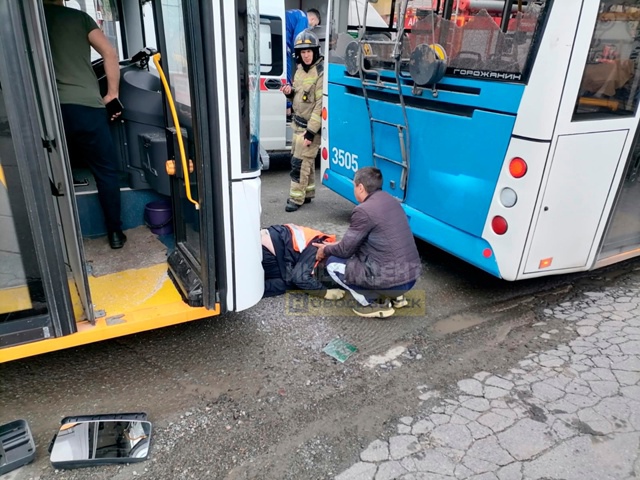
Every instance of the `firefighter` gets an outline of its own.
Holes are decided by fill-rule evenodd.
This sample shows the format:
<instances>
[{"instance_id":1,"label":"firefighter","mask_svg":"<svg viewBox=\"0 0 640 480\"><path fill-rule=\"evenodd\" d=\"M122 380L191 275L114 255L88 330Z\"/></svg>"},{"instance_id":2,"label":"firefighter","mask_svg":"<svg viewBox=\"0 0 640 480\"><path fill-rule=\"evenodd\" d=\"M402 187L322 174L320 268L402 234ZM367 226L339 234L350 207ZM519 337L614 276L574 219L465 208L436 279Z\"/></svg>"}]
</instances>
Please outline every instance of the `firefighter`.
<instances>
[{"instance_id":1,"label":"firefighter","mask_svg":"<svg viewBox=\"0 0 640 480\"><path fill-rule=\"evenodd\" d=\"M335 242L336 237L310 228L291 224L270 226L266 229L261 230L262 250L263 258L262 263L265 274L265 287L264 298L283 294L288 290L301 290L313 295L327 299L336 300L340 299L345 295L345 291L338 288L316 259L317 248L311 244L319 242Z\"/></svg>"},{"instance_id":2,"label":"firefighter","mask_svg":"<svg viewBox=\"0 0 640 480\"><path fill-rule=\"evenodd\" d=\"M317 36L306 29L296 37L294 49L298 66L294 78L293 85L286 85L282 87L282 91L293 103L293 119L292 123L293 133L291 165L291 183L289 197L286 204L285 211L292 212L297 210L305 203L309 203L315 194L315 161L320 145L321 116L323 92L323 58L320 54L320 45Z\"/></svg>"}]
</instances>

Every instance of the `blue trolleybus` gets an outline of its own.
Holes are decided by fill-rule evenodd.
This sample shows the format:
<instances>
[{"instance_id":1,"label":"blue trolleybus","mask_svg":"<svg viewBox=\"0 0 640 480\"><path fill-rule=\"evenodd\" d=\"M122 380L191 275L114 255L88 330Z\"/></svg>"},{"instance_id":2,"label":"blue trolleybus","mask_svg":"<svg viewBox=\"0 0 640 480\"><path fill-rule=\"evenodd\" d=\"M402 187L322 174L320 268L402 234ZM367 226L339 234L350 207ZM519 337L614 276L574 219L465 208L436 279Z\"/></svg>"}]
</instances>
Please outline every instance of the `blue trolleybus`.
<instances>
[{"instance_id":1,"label":"blue trolleybus","mask_svg":"<svg viewBox=\"0 0 640 480\"><path fill-rule=\"evenodd\" d=\"M510 280L589 270L640 255L640 144L638 140L640 77L638 54L640 47L640 1L634 0L387 0L342 2L330 1L322 156L323 185L353 201L353 172L371 164L383 170L384 189L401 201L416 236L498 277Z\"/></svg>"}]
</instances>

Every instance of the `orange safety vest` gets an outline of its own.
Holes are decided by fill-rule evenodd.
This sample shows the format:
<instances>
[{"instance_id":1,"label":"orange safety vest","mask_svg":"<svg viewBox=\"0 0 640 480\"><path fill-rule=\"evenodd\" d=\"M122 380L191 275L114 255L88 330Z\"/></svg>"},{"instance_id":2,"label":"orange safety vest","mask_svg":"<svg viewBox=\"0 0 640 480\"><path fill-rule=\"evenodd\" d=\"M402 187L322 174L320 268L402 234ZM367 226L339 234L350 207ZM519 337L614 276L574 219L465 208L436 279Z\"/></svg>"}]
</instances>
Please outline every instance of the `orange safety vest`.
<instances>
[{"instance_id":1,"label":"orange safety vest","mask_svg":"<svg viewBox=\"0 0 640 480\"><path fill-rule=\"evenodd\" d=\"M336 241L336 235L329 235L317 230L308 227L300 226L293 224L284 224L291 231L294 250L300 253L309 245L314 238L323 236L328 238L324 240L332 243Z\"/></svg>"}]
</instances>

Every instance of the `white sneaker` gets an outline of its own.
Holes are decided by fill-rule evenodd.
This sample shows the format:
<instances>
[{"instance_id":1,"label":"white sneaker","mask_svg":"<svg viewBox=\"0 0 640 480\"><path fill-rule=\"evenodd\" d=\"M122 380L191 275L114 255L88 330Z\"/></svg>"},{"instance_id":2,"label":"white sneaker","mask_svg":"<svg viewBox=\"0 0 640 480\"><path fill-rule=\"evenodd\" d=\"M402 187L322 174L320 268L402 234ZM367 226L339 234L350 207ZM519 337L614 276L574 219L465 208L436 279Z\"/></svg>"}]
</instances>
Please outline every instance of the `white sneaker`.
<instances>
[{"instance_id":1,"label":"white sneaker","mask_svg":"<svg viewBox=\"0 0 640 480\"><path fill-rule=\"evenodd\" d=\"M404 296L405 295L401 295L392 300L392 305L394 309L402 308L408 305L409 302L408 302Z\"/></svg>"}]
</instances>

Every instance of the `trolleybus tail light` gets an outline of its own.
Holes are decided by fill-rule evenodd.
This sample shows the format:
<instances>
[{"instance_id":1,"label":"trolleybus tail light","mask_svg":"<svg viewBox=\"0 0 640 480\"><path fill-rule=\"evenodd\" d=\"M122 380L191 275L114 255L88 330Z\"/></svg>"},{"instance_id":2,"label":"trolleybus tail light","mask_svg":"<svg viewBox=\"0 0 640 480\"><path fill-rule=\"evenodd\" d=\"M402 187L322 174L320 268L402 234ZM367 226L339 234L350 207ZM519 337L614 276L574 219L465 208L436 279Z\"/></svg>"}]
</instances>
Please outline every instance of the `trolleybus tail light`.
<instances>
[{"instance_id":1,"label":"trolleybus tail light","mask_svg":"<svg viewBox=\"0 0 640 480\"><path fill-rule=\"evenodd\" d=\"M329 175L327 171L326 170L323 176L323 178L326 182L329 178Z\"/></svg>"},{"instance_id":2,"label":"trolleybus tail light","mask_svg":"<svg viewBox=\"0 0 640 480\"><path fill-rule=\"evenodd\" d=\"M328 112L326 107L323 107L322 112L322 118L325 122L327 120L328 116Z\"/></svg>"},{"instance_id":3,"label":"trolleybus tail light","mask_svg":"<svg viewBox=\"0 0 640 480\"><path fill-rule=\"evenodd\" d=\"M514 157L510 162L509 167L509 171L511 175L515 178L522 178L527 172L528 168L527 164L523 159L519 157Z\"/></svg>"},{"instance_id":4,"label":"trolleybus tail light","mask_svg":"<svg viewBox=\"0 0 640 480\"><path fill-rule=\"evenodd\" d=\"M502 235L506 233L508 229L508 224L506 220L501 216L495 216L492 220L492 228L494 232L498 235Z\"/></svg>"},{"instance_id":5,"label":"trolleybus tail light","mask_svg":"<svg viewBox=\"0 0 640 480\"><path fill-rule=\"evenodd\" d=\"M491 257L493 253L491 249L489 248L487 248L483 250L483 257L487 258L491 258Z\"/></svg>"},{"instance_id":6,"label":"trolleybus tail light","mask_svg":"<svg viewBox=\"0 0 640 480\"><path fill-rule=\"evenodd\" d=\"M322 150L322 158L325 160L329 159L328 158L328 150L325 146Z\"/></svg>"}]
</instances>

